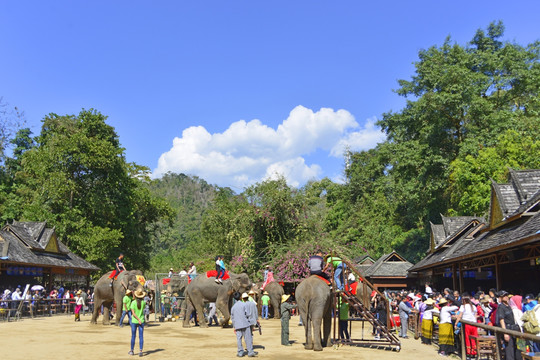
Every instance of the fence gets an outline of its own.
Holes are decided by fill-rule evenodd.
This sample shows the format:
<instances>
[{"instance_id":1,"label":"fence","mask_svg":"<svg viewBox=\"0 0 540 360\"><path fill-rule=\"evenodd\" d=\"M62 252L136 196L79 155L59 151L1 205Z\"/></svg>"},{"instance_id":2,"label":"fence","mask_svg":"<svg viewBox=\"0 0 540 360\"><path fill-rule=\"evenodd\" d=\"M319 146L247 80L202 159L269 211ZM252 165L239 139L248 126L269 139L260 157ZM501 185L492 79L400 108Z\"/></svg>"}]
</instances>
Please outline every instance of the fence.
<instances>
[{"instance_id":1,"label":"fence","mask_svg":"<svg viewBox=\"0 0 540 360\"><path fill-rule=\"evenodd\" d=\"M74 313L75 303L74 299L35 299L31 300L8 300L2 301L2 307L0 307L0 320L6 321L17 320L24 317L31 318L42 316L62 315L71 315ZM93 302L89 301L82 311L83 315L88 313L91 314L93 310ZM18 309L22 302L21 311L18 313Z\"/></svg>"}]
</instances>

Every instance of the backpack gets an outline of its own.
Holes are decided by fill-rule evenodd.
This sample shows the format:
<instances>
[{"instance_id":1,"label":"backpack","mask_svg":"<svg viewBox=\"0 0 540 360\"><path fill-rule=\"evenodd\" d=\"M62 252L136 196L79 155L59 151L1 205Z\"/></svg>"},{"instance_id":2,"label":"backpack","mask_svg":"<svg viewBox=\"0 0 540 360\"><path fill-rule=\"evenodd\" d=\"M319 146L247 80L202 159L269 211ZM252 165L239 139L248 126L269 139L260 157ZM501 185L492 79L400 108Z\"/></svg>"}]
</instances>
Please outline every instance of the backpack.
<instances>
[{"instance_id":1,"label":"backpack","mask_svg":"<svg viewBox=\"0 0 540 360\"><path fill-rule=\"evenodd\" d=\"M526 311L523 315L521 319L523 322L523 328L526 333L535 334L540 333L540 325L536 316L535 311L540 305L537 305L531 310Z\"/></svg>"}]
</instances>

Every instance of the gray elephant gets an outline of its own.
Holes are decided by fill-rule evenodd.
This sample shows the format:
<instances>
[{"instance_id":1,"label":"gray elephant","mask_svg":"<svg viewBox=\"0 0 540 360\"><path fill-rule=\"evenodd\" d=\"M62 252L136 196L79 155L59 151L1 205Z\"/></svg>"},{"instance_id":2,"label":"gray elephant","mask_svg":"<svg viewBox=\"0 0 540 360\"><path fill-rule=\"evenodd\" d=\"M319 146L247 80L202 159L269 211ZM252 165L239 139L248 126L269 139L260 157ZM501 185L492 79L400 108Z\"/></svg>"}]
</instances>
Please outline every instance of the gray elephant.
<instances>
[{"instance_id":1,"label":"gray elephant","mask_svg":"<svg viewBox=\"0 0 540 360\"><path fill-rule=\"evenodd\" d=\"M119 325L119 321L122 313L122 300L128 288L134 292L139 289L144 290L143 286L139 281L138 276L142 277L142 272L138 270L122 271L110 287L110 276L112 272L109 272L102 276L97 282L94 288L94 308L92 316L91 323L96 324L102 304L103 306L103 325L110 325L110 311L114 302L116 305L115 325Z\"/></svg>"},{"instance_id":2,"label":"gray elephant","mask_svg":"<svg viewBox=\"0 0 540 360\"><path fill-rule=\"evenodd\" d=\"M306 337L305 349L309 350L322 351L322 346L330 346L331 318L332 297L330 287L322 280L318 277L313 275L302 281L298 286L296 290L296 299L300 315L304 325ZM321 324L323 332L321 340Z\"/></svg>"},{"instance_id":3,"label":"gray elephant","mask_svg":"<svg viewBox=\"0 0 540 360\"><path fill-rule=\"evenodd\" d=\"M261 314L262 305L261 300L262 294L264 291L268 292L268 296L270 297L270 304L273 311L273 316L276 320L280 318L280 307L282 295L284 294L284 290L282 286L276 281L272 281L267 285L264 290L259 289L257 292L258 305L259 309L259 313ZM272 312L269 311L269 314L272 314Z\"/></svg>"},{"instance_id":4,"label":"gray elephant","mask_svg":"<svg viewBox=\"0 0 540 360\"><path fill-rule=\"evenodd\" d=\"M232 295L235 291L242 292L248 291L252 284L246 273L236 274L229 272L230 278L226 280L221 284L215 283L215 277L207 278L205 274L200 274L186 287L185 294L187 305L187 310L183 325L185 327L189 327L189 321L190 315L195 308L199 319L199 323L201 327L209 327L204 316L203 307L205 301L211 302L215 302L218 310L220 310L224 318L222 325L225 327L227 326L230 318L230 311L232 300Z\"/></svg>"}]
</instances>

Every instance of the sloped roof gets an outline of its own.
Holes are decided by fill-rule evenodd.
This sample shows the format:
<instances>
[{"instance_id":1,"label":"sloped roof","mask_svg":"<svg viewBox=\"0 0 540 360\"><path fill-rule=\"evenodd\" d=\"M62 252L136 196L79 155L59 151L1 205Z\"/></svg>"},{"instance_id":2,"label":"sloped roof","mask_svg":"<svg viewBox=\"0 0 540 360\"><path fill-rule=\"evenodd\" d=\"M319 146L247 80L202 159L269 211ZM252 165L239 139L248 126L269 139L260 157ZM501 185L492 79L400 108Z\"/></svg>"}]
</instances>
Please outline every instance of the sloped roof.
<instances>
[{"instance_id":1,"label":"sloped roof","mask_svg":"<svg viewBox=\"0 0 540 360\"><path fill-rule=\"evenodd\" d=\"M502 184L498 184L492 180L493 189L498 200L499 206L504 218L520 213L524 204L529 203L533 198L537 197L540 190L540 169L530 170L516 170L510 169L508 179L508 183ZM491 203L490 207L494 205Z\"/></svg>"},{"instance_id":2,"label":"sloped roof","mask_svg":"<svg viewBox=\"0 0 540 360\"><path fill-rule=\"evenodd\" d=\"M66 245L56 239L54 229L46 228L46 223L17 223L6 225L0 232L0 250L1 260L13 263L21 263L36 266L49 266L84 269L94 271L99 269L99 268L76 255L71 252ZM51 241L55 241L54 251L46 250L52 248L47 246Z\"/></svg>"},{"instance_id":3,"label":"sloped roof","mask_svg":"<svg viewBox=\"0 0 540 360\"><path fill-rule=\"evenodd\" d=\"M397 252L393 251L390 253L382 256L371 266L366 270L363 273L365 277L407 277L407 270L412 267L413 264L409 262L398 254Z\"/></svg>"},{"instance_id":4,"label":"sloped roof","mask_svg":"<svg viewBox=\"0 0 540 360\"><path fill-rule=\"evenodd\" d=\"M442 244L446 238L446 236L445 229L443 224L434 224L430 222L431 228L432 237L434 241L434 244L435 248Z\"/></svg>"},{"instance_id":5,"label":"sloped roof","mask_svg":"<svg viewBox=\"0 0 540 360\"><path fill-rule=\"evenodd\" d=\"M495 251L498 247L511 247L513 243L517 243L523 240L534 236L540 240L540 211L531 217L523 217L505 226L481 233L476 231L478 226L485 226L481 223L464 234L450 247L441 249L427 256L410 269L409 271L416 271L423 268L428 268L440 265L442 263L454 261L458 259L472 258L485 255ZM468 236L475 233L475 236Z\"/></svg>"}]
</instances>

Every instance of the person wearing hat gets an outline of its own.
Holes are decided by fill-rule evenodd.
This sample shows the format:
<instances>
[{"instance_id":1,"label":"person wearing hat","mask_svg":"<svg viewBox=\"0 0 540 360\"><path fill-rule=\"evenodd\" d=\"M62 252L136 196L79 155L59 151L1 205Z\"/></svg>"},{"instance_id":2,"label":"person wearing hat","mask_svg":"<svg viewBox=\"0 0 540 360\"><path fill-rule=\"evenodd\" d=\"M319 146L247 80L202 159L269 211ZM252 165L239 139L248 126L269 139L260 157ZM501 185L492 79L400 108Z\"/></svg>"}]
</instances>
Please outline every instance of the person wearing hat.
<instances>
[{"instance_id":1,"label":"person wearing hat","mask_svg":"<svg viewBox=\"0 0 540 360\"><path fill-rule=\"evenodd\" d=\"M496 324L502 328L512 330L520 331L519 327L516 323L513 312L509 303L509 293L504 290L500 290L498 294L499 300L499 304L497 308L496 317ZM504 351L506 356L506 360L522 359L521 358L520 352L517 347L515 338L505 333L503 338L504 346Z\"/></svg>"},{"instance_id":2,"label":"person wearing hat","mask_svg":"<svg viewBox=\"0 0 540 360\"><path fill-rule=\"evenodd\" d=\"M79 289L76 293L75 300L75 308L74 312L75 316L75 321L80 321L80 312L82 308L85 304L84 299L81 295L82 295L82 291L80 290Z\"/></svg>"},{"instance_id":3,"label":"person wearing hat","mask_svg":"<svg viewBox=\"0 0 540 360\"><path fill-rule=\"evenodd\" d=\"M425 309L423 313L421 325L421 342L424 344L430 345L432 341L433 329L433 313L437 311L434 308L435 301L431 298L429 298L422 303L425 305Z\"/></svg>"},{"instance_id":4,"label":"person wearing hat","mask_svg":"<svg viewBox=\"0 0 540 360\"><path fill-rule=\"evenodd\" d=\"M245 292L242 296L242 301L245 301L247 314L251 327L252 335L253 333L253 329L260 326L260 324L258 320L258 313L257 304L253 298L251 297L256 293L252 290L247 294L248 296L246 297L244 296Z\"/></svg>"},{"instance_id":5,"label":"person wearing hat","mask_svg":"<svg viewBox=\"0 0 540 360\"><path fill-rule=\"evenodd\" d=\"M174 268L172 266L169 270L168 277L170 278L172 277L174 272Z\"/></svg>"},{"instance_id":6,"label":"person wearing hat","mask_svg":"<svg viewBox=\"0 0 540 360\"><path fill-rule=\"evenodd\" d=\"M290 303L290 295L285 294L282 296L280 309L281 313L281 344L285 346L291 346L289 339L289 322L291 315L291 311L298 306Z\"/></svg>"},{"instance_id":7,"label":"person wearing hat","mask_svg":"<svg viewBox=\"0 0 540 360\"><path fill-rule=\"evenodd\" d=\"M134 299L131 303L130 308L132 316L131 323L131 348L128 354L130 355L134 355L135 337L136 337L137 329L139 330L139 357L143 357L144 333L144 328L145 318L144 313L146 302L143 300L146 294L142 289L138 289L133 293Z\"/></svg>"},{"instance_id":8,"label":"person wearing hat","mask_svg":"<svg viewBox=\"0 0 540 360\"><path fill-rule=\"evenodd\" d=\"M439 302L439 306L441 306L440 312L439 331L439 354L443 356L447 356L453 352L454 352L454 333L452 323L452 312L457 310L459 308L453 304L453 296L449 296L446 298L442 298Z\"/></svg>"},{"instance_id":9,"label":"person wearing hat","mask_svg":"<svg viewBox=\"0 0 540 360\"><path fill-rule=\"evenodd\" d=\"M268 319L268 313L270 298L267 291L264 291L262 297L261 296L262 310L262 318L266 320Z\"/></svg>"},{"instance_id":10,"label":"person wearing hat","mask_svg":"<svg viewBox=\"0 0 540 360\"><path fill-rule=\"evenodd\" d=\"M241 357L245 356L242 340L243 338L246 345L248 358L257 356L257 352L254 351L253 346L253 339L251 329L251 322L248 316L248 311L246 303L243 299L247 300L248 294L244 292L241 296L239 292L234 292L233 297L237 302L231 307L231 319L235 334L237 338L237 357Z\"/></svg>"},{"instance_id":11,"label":"person wearing hat","mask_svg":"<svg viewBox=\"0 0 540 360\"><path fill-rule=\"evenodd\" d=\"M266 283L269 271L270 271L270 267L271 266L267 265L266 264L265 269L263 273L263 282Z\"/></svg>"},{"instance_id":12,"label":"person wearing hat","mask_svg":"<svg viewBox=\"0 0 540 360\"><path fill-rule=\"evenodd\" d=\"M255 300L256 294L254 290L250 290L248 294L248 301L252 302L256 304L258 302Z\"/></svg>"},{"instance_id":13,"label":"person wearing hat","mask_svg":"<svg viewBox=\"0 0 540 360\"><path fill-rule=\"evenodd\" d=\"M132 319L131 310L131 303L133 299L132 296L132 291L129 289L127 289L122 301L122 314L119 323L119 327L123 327L123 321L125 316L127 315L128 317L128 324L131 324L131 317Z\"/></svg>"}]
</instances>

